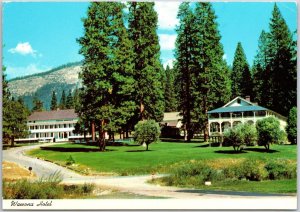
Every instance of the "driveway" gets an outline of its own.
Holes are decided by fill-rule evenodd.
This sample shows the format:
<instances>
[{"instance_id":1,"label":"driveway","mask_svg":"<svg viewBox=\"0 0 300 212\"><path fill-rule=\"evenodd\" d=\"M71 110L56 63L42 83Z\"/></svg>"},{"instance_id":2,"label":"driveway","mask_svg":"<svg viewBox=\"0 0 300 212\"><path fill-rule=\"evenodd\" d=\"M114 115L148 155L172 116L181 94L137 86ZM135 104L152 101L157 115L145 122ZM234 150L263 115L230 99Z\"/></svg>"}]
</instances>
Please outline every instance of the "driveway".
<instances>
[{"instance_id":1,"label":"driveway","mask_svg":"<svg viewBox=\"0 0 300 212\"><path fill-rule=\"evenodd\" d=\"M266 195L244 192L207 191L195 189L155 185L147 183L147 181L152 179L152 175L136 176L83 176L68 169L57 165L50 162L27 156L23 153L26 151L43 146L53 145L53 143L47 143L47 144L19 147L11 149L3 150L3 160L17 163L25 168L32 167L33 172L35 172L38 177L46 177L52 174L56 171L60 171L63 178L63 183L77 184L92 183L102 186L114 188L122 192L128 192L141 195L162 197L180 199L206 199L210 200L215 199L217 203L219 200L226 201L230 200L247 201L252 201L257 204L260 200L263 205L270 201L274 203L269 207L283 208L279 205L288 207L290 205L297 205L297 196L279 195ZM153 176L156 177L160 176Z\"/></svg>"}]
</instances>

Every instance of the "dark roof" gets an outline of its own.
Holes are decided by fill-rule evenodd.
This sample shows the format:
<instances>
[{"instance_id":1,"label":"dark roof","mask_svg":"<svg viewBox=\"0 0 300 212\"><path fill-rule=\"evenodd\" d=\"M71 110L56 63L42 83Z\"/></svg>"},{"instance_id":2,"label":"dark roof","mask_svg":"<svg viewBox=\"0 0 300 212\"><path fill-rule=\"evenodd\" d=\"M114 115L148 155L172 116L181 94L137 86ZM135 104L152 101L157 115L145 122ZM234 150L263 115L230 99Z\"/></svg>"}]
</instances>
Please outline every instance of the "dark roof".
<instances>
[{"instance_id":1,"label":"dark roof","mask_svg":"<svg viewBox=\"0 0 300 212\"><path fill-rule=\"evenodd\" d=\"M236 112L253 111L264 111L269 110L269 109L256 105L253 105L249 106L237 106L221 107L207 112L208 114L213 113L217 113L232 112Z\"/></svg>"},{"instance_id":2,"label":"dark roof","mask_svg":"<svg viewBox=\"0 0 300 212\"><path fill-rule=\"evenodd\" d=\"M74 119L78 118L77 114L76 114L74 109L68 109L66 110L60 110L50 111L34 112L28 117L28 121L34 121L51 120L61 120L70 119Z\"/></svg>"}]
</instances>

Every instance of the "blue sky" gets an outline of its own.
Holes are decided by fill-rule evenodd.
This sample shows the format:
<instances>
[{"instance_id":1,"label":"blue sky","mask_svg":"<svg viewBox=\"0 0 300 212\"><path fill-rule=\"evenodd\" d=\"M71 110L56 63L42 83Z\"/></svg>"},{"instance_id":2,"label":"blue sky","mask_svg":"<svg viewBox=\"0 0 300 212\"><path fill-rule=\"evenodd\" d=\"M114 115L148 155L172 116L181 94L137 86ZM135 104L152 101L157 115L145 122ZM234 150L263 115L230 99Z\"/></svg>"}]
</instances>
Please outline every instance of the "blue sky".
<instances>
[{"instance_id":1,"label":"blue sky","mask_svg":"<svg viewBox=\"0 0 300 212\"><path fill-rule=\"evenodd\" d=\"M86 16L86 11L89 3L85 2L13 2L3 4L3 43L5 46L3 49L3 63L7 68L7 78L10 79L18 76L22 76L49 70L50 69L69 62L80 61L83 57L78 54L79 46L76 41L83 33L83 27L81 18ZM217 20L222 38L221 41L223 45L227 62L231 65L237 43L241 41L249 63L251 65L257 49L257 45L259 34L263 29L268 31L271 15L274 4L269 2L259 3L241 3L233 2L229 3L215 2L213 6L218 17ZM159 21L158 33L160 38L161 50L161 60L163 64L170 64L174 58L174 49L176 36L175 27L178 22L176 18L179 2L168 2L157 2L155 8L158 13ZM297 27L297 8L295 3L285 3L281 2L277 4L291 31L295 31Z\"/></svg>"}]
</instances>

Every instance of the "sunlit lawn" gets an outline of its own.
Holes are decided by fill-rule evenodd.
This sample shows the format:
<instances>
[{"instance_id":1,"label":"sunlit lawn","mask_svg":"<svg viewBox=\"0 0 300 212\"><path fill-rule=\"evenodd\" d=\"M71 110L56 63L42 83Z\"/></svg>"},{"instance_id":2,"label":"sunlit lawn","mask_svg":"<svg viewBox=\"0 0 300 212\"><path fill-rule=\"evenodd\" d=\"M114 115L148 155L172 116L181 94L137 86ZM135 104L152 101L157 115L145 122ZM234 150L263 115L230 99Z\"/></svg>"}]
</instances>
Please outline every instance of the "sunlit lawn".
<instances>
[{"instance_id":1,"label":"sunlit lawn","mask_svg":"<svg viewBox=\"0 0 300 212\"><path fill-rule=\"evenodd\" d=\"M121 175L142 174L147 174L155 172L166 173L171 164L186 161L187 163L191 160L209 160L227 158L250 158L263 160L270 159L276 159L280 158L296 160L297 146L293 145L271 145L271 152L265 152L264 147L249 147L243 152L238 154L234 152L232 147L209 147L205 144L195 143L176 143L160 142L158 143L154 143L149 146L150 151L144 151L145 147L136 145L126 146L108 146L106 152L99 152L97 146L89 146L81 144L59 144L41 149L32 150L29 154L33 156L45 159L62 164L65 164L68 158L72 156L77 164L82 167L89 167L92 171L99 172L113 172Z\"/></svg>"}]
</instances>

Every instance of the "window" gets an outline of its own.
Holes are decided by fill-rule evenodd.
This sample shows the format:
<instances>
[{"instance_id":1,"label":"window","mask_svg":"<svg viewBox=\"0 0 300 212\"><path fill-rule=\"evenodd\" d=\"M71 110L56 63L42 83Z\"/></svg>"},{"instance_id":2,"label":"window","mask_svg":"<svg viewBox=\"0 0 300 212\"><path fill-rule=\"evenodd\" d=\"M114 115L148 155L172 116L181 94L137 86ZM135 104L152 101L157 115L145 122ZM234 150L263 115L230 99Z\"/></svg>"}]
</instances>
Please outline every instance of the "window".
<instances>
[{"instance_id":1,"label":"window","mask_svg":"<svg viewBox=\"0 0 300 212\"><path fill-rule=\"evenodd\" d=\"M237 99L237 103L240 104L241 104L241 100L239 99Z\"/></svg>"},{"instance_id":2,"label":"window","mask_svg":"<svg viewBox=\"0 0 300 212\"><path fill-rule=\"evenodd\" d=\"M67 128L67 124L64 124L64 128Z\"/></svg>"}]
</instances>

